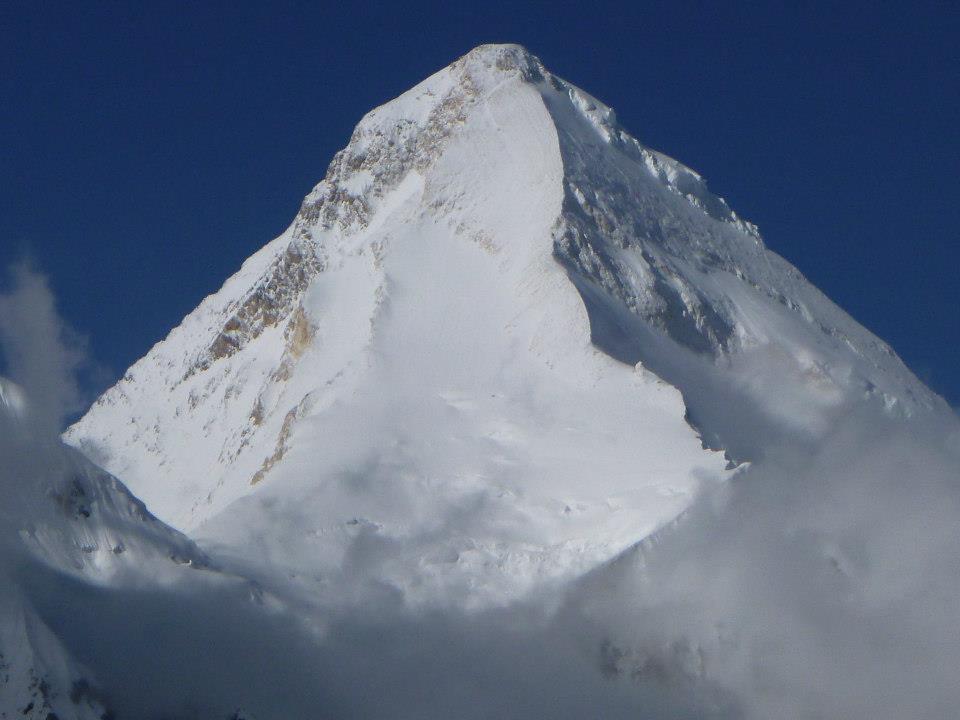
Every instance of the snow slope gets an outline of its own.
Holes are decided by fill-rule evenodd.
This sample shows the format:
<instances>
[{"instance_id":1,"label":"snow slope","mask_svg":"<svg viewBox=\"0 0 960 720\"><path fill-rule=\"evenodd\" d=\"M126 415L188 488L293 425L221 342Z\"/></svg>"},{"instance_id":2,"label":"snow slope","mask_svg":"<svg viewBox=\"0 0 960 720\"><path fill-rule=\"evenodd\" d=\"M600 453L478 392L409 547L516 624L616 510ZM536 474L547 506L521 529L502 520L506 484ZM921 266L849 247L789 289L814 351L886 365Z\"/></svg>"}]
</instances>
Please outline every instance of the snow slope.
<instances>
[{"instance_id":1,"label":"snow slope","mask_svg":"<svg viewBox=\"0 0 960 720\"><path fill-rule=\"evenodd\" d=\"M794 267L765 247L756 228L741 219L689 168L640 144L618 125L610 108L550 73L518 45L482 46L364 118L287 230L258 253L132 368L64 437L124 481L161 519L191 534L265 583L287 584L306 599L342 596L345 578L361 576L390 588L412 605L491 606L581 574L624 551L681 513L702 484L723 481L728 458L751 459L784 432L817 435L849 398L875 398L892 414L909 415L943 407L886 346L811 286Z\"/></svg>"},{"instance_id":2,"label":"snow slope","mask_svg":"<svg viewBox=\"0 0 960 720\"><path fill-rule=\"evenodd\" d=\"M0 718L100 718L107 709L97 689L97 681L50 627L72 622L71 587L74 582L92 587L124 587L145 576L174 578L206 566L205 556L187 538L157 521L119 481L92 465L76 451L38 433L32 423L30 407L16 386L0 378L0 485L5 499L0 511ZM117 627L115 621L104 621L101 631L107 634Z\"/></svg>"}]
</instances>

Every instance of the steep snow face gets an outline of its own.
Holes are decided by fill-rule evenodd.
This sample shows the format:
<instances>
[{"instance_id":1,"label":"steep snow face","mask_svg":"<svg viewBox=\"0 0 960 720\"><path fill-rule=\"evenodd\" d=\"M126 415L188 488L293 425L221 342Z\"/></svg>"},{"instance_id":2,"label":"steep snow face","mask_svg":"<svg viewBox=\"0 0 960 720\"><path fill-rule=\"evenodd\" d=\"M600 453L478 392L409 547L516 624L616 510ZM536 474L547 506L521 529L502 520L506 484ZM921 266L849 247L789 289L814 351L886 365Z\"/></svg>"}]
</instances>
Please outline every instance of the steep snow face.
<instances>
[{"instance_id":1,"label":"steep snow face","mask_svg":"<svg viewBox=\"0 0 960 720\"><path fill-rule=\"evenodd\" d=\"M595 342L614 356L631 363L641 361L683 392L692 418L708 440L739 457L756 457L785 433L816 434L826 428L831 412L848 401L875 398L899 416L945 407L943 402L920 383L887 346L825 297L790 264L765 247L756 227L740 219L722 199L711 194L700 176L674 160L643 146L618 126L611 109L567 83L553 77L541 90L558 131L565 173L563 212L555 231L555 252L581 290L591 315Z\"/></svg>"},{"instance_id":2,"label":"steep snow face","mask_svg":"<svg viewBox=\"0 0 960 720\"><path fill-rule=\"evenodd\" d=\"M156 520L117 480L90 463L77 452L35 432L28 403L16 386L0 378L0 488L5 499L0 511L0 717L49 718L100 718L108 710L97 690L97 678L90 675L50 625L71 624L71 587L74 582L96 587L120 587L136 583L138 578L176 577L206 565L205 556L187 538ZM105 622L104 633L116 630Z\"/></svg>"},{"instance_id":3,"label":"steep snow face","mask_svg":"<svg viewBox=\"0 0 960 720\"><path fill-rule=\"evenodd\" d=\"M360 574L399 590L409 602L476 606L507 601L537 586L574 576L616 555L683 511L699 484L723 478L725 459L704 448L684 419L688 413L710 443L747 458L779 430L817 433L831 411L848 398L876 395L897 412L913 413L939 404L884 345L813 289L792 266L765 248L755 228L740 219L688 168L639 144L618 126L609 108L546 71L539 61L517 46L482 46L363 119L285 233L262 249L107 393L65 437L127 482L161 518L243 558L257 572L294 578L307 597L336 592L340 578ZM778 388L778 406L766 402L771 385Z\"/></svg>"}]
</instances>

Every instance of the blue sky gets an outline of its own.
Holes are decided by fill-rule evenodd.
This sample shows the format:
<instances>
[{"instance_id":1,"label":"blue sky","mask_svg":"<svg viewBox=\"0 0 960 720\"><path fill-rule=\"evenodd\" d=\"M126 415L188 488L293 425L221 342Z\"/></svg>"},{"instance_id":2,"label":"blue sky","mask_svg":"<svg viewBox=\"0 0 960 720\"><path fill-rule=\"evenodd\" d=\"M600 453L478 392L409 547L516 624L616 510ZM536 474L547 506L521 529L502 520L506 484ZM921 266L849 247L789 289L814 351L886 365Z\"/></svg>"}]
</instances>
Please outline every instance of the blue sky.
<instances>
[{"instance_id":1,"label":"blue sky","mask_svg":"<svg viewBox=\"0 0 960 720\"><path fill-rule=\"evenodd\" d=\"M4 3L0 17L0 266L27 255L49 275L67 320L89 338L92 355L108 370L98 382L110 382L228 277L251 253L284 229L360 116L482 42L519 42L533 50L550 69L614 106L623 124L643 141L691 165L743 216L759 224L769 246L795 263L822 290L895 348L916 373L955 405L960 404L960 172L959 11L947 4L804 4L804 9L774 4L598 3L483 3L481 9L444 3L341 4L301 3L106 4Z\"/></svg>"}]
</instances>

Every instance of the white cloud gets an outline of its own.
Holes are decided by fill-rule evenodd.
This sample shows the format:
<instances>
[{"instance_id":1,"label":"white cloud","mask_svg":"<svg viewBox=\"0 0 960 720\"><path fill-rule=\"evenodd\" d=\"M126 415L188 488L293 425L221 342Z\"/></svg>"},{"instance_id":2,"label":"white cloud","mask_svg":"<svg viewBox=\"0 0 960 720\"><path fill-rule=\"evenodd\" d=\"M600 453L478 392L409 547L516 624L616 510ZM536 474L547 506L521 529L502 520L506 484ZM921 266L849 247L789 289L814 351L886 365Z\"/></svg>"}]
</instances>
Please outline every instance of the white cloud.
<instances>
[{"instance_id":1,"label":"white cloud","mask_svg":"<svg viewBox=\"0 0 960 720\"><path fill-rule=\"evenodd\" d=\"M737 715L754 718L939 718L951 716L960 701L954 670L960 663L960 633L955 622L960 593L960 436L955 417L893 421L862 405L841 418L820 443L773 451L724 489L702 497L683 520L617 569L615 582L607 577L586 583L569 607L573 618L594 617L617 646L617 669L624 675L653 676L663 671L695 686L717 688L739 708Z\"/></svg>"},{"instance_id":2,"label":"white cloud","mask_svg":"<svg viewBox=\"0 0 960 720\"><path fill-rule=\"evenodd\" d=\"M59 431L65 417L80 408L81 396L76 383L75 372L84 359L84 351L78 336L63 323L57 312L54 298L46 278L24 262L10 269L11 288L7 293L0 295L0 343L8 375L22 387L30 402L30 417L42 433L50 435Z\"/></svg>"}]
</instances>

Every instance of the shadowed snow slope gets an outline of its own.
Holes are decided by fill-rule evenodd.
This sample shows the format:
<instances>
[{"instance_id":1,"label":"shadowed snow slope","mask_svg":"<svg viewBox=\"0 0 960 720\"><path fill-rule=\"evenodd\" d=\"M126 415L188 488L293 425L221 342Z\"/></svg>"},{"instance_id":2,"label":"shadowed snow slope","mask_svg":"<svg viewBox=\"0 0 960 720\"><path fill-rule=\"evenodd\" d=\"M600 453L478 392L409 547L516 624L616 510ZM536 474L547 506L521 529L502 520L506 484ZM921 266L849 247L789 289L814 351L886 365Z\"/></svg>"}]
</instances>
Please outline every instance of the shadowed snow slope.
<instances>
[{"instance_id":1,"label":"shadowed snow slope","mask_svg":"<svg viewBox=\"0 0 960 720\"><path fill-rule=\"evenodd\" d=\"M207 565L204 555L185 537L154 519L118 480L97 468L71 448L37 430L29 404L16 386L0 377L0 491L5 499L0 510L0 718L100 718L106 710L95 679L64 645L57 630L74 622L74 585L120 589L138 584L148 574L152 582L165 578L172 581ZM122 618L99 619L98 631L106 635L123 629Z\"/></svg>"},{"instance_id":2,"label":"shadowed snow slope","mask_svg":"<svg viewBox=\"0 0 960 720\"><path fill-rule=\"evenodd\" d=\"M127 483L161 519L191 534L265 583L288 583L306 599L338 596L344 578L362 576L396 592L411 604L487 608L580 574L616 556L683 512L700 486L723 481L727 459L715 447L737 460L757 458L766 446L787 434L816 438L846 400L875 397L892 415L907 416L943 407L885 345L820 294L788 263L764 247L756 228L740 219L692 170L638 143L618 126L610 108L551 74L521 47L482 46L364 118L287 230L258 253L130 370L65 437Z\"/></svg>"}]
</instances>

